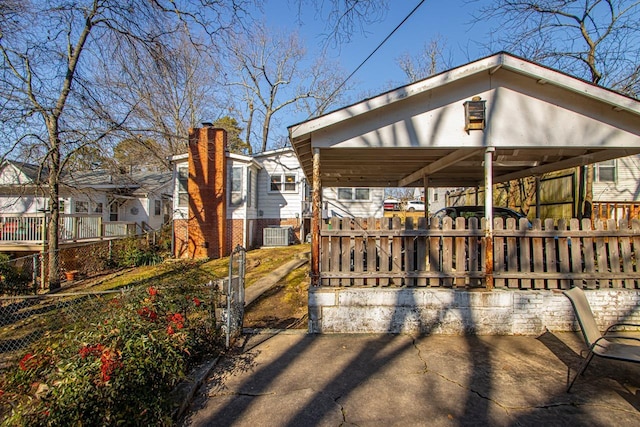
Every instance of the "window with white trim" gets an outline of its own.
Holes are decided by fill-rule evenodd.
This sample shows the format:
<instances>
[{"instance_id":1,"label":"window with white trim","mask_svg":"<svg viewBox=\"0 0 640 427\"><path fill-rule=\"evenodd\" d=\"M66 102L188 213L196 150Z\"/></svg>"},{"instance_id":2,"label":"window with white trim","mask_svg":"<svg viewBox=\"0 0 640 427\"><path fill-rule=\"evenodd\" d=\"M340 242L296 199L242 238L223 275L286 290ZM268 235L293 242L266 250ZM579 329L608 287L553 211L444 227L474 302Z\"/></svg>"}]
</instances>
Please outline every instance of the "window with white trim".
<instances>
[{"instance_id":1,"label":"window with white trim","mask_svg":"<svg viewBox=\"0 0 640 427\"><path fill-rule=\"evenodd\" d=\"M156 216L160 216L161 214L161 200L154 200L154 215Z\"/></svg>"},{"instance_id":2,"label":"window with white trim","mask_svg":"<svg viewBox=\"0 0 640 427\"><path fill-rule=\"evenodd\" d=\"M338 194L338 200L343 201L370 201L370 188L338 188L337 192Z\"/></svg>"},{"instance_id":3,"label":"window with white trim","mask_svg":"<svg viewBox=\"0 0 640 427\"><path fill-rule=\"evenodd\" d=\"M178 207L187 207L189 198L188 191L188 184L189 170L187 166L183 167L178 167Z\"/></svg>"},{"instance_id":4,"label":"window with white trim","mask_svg":"<svg viewBox=\"0 0 640 427\"><path fill-rule=\"evenodd\" d=\"M98 202L92 204L93 206L93 211L95 214L99 214L103 212L103 204L104 203Z\"/></svg>"},{"instance_id":5,"label":"window with white trim","mask_svg":"<svg viewBox=\"0 0 640 427\"><path fill-rule=\"evenodd\" d=\"M270 175L270 185L269 190L270 192L293 193L297 192L297 178L296 174L289 174L285 173L283 174L274 174Z\"/></svg>"},{"instance_id":6,"label":"window with white trim","mask_svg":"<svg viewBox=\"0 0 640 427\"><path fill-rule=\"evenodd\" d=\"M253 203L252 198L253 200L253 174L251 169L248 169L247 178L247 207L251 207Z\"/></svg>"},{"instance_id":7,"label":"window with white trim","mask_svg":"<svg viewBox=\"0 0 640 427\"><path fill-rule=\"evenodd\" d=\"M235 206L239 206L242 202L242 177L243 167L233 167L231 171L230 184L230 205Z\"/></svg>"},{"instance_id":8,"label":"window with white trim","mask_svg":"<svg viewBox=\"0 0 640 427\"><path fill-rule=\"evenodd\" d=\"M594 164L595 180L597 182L615 182L617 177L617 170L616 159L605 161Z\"/></svg>"}]
</instances>

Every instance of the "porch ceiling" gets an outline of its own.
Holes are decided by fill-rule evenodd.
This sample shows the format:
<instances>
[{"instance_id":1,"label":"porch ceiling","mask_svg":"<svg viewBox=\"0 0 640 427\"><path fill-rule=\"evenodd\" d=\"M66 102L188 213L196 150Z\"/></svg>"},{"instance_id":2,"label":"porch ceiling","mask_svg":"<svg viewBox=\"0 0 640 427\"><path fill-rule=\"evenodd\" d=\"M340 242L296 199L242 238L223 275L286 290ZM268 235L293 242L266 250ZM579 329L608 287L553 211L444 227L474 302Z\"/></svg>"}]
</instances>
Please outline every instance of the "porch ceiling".
<instances>
[{"instance_id":1,"label":"porch ceiling","mask_svg":"<svg viewBox=\"0 0 640 427\"><path fill-rule=\"evenodd\" d=\"M322 186L331 187L421 187L423 183L422 176L429 176L429 187L470 187L484 185L484 148L420 149L374 148L320 149ZM496 149L493 157L494 183L525 177L640 153L640 149L596 149L575 148L558 150L540 149ZM309 159L302 158L302 166L309 178L311 177L312 159L308 155Z\"/></svg>"},{"instance_id":2,"label":"porch ceiling","mask_svg":"<svg viewBox=\"0 0 640 427\"><path fill-rule=\"evenodd\" d=\"M320 177L323 186L374 187L421 187L425 175L431 187L462 187L484 185L484 154L487 147L494 149L493 182L502 182L640 153L640 102L505 53L501 53L361 102L289 128L291 142L307 178L311 181L314 149L318 149L320 156ZM465 131L463 103L478 95L487 103L487 124L484 130Z\"/></svg>"}]
</instances>

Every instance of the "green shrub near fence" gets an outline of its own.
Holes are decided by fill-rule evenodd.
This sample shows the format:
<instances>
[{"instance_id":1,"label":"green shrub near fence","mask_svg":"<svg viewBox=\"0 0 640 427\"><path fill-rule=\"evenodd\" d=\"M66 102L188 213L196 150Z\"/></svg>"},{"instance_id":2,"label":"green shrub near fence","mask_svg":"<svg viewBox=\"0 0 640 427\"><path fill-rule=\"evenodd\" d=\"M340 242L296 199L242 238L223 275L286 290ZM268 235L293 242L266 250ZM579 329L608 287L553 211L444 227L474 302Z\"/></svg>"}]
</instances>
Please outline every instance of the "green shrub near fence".
<instances>
[{"instance_id":1,"label":"green shrub near fence","mask_svg":"<svg viewBox=\"0 0 640 427\"><path fill-rule=\"evenodd\" d=\"M31 272L27 272L23 269L19 269L9 255L0 252L0 295L13 295L33 293L34 289Z\"/></svg>"},{"instance_id":2,"label":"green shrub near fence","mask_svg":"<svg viewBox=\"0 0 640 427\"><path fill-rule=\"evenodd\" d=\"M0 394L6 425L172 425L171 415L178 403L173 401L171 392L190 369L206 355L215 354L221 340L211 312L213 300L210 289L201 286L188 288L177 286L160 288L150 287L133 290L103 298L98 309L87 310L85 318L77 321L62 331L48 334L25 353L20 361L8 372L0 386ZM78 299L77 304L82 304L84 300Z\"/></svg>"}]
</instances>

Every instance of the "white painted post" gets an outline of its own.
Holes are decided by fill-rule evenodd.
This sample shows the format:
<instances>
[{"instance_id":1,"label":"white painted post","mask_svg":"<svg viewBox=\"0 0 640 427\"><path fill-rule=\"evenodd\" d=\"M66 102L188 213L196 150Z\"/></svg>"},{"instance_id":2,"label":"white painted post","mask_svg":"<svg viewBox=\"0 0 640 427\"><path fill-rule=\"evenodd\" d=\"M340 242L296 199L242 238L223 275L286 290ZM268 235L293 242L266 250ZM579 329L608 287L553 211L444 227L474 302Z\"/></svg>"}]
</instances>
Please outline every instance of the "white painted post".
<instances>
[{"instance_id":1,"label":"white painted post","mask_svg":"<svg viewBox=\"0 0 640 427\"><path fill-rule=\"evenodd\" d=\"M493 159L494 147L487 147L484 158L485 184L485 216L486 220L485 229L485 278L487 291L493 289L493 243L492 239L493 223L493 178L492 180L493 170L492 165Z\"/></svg>"}]
</instances>

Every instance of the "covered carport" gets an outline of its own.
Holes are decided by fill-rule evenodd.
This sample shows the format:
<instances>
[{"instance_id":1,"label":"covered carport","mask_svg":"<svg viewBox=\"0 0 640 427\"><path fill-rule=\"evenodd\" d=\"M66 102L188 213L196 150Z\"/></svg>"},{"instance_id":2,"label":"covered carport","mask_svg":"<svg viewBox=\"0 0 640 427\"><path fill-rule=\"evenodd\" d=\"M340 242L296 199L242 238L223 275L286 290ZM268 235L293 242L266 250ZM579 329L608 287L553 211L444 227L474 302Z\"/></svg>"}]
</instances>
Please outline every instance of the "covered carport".
<instances>
[{"instance_id":1,"label":"covered carport","mask_svg":"<svg viewBox=\"0 0 640 427\"><path fill-rule=\"evenodd\" d=\"M320 257L320 196L322 187L485 187L484 259L486 266L483 273L488 287L492 286L493 254L492 184L598 162L640 153L640 102L617 93L506 53L499 53L362 101L320 117L289 127L290 139L308 180L313 183L312 258L312 283L319 286L322 275Z\"/></svg>"},{"instance_id":2,"label":"covered carport","mask_svg":"<svg viewBox=\"0 0 640 427\"><path fill-rule=\"evenodd\" d=\"M589 219L534 220L532 225L492 217L492 184L640 153L640 101L628 97L506 53L499 53L290 127L290 139L313 190L311 286L309 292L309 332L389 332L509 334L538 334L548 330L571 330L576 326L569 303L560 291L576 285L585 288L601 326L616 320L640 321L640 262L640 221L596 223L593 229ZM399 218L333 218L321 221L321 187L396 187L400 186L485 187L485 218L479 225L475 218L427 222L426 218L400 223Z\"/></svg>"}]
</instances>

